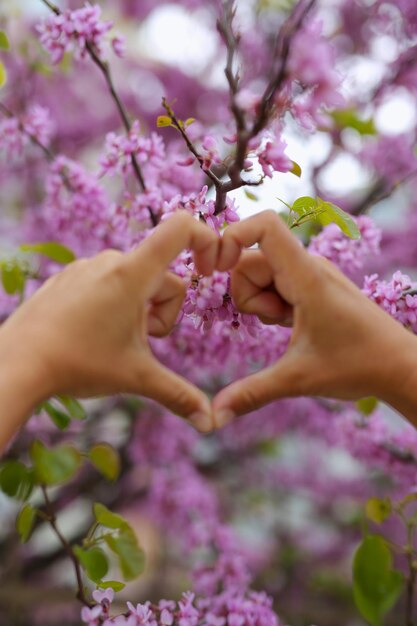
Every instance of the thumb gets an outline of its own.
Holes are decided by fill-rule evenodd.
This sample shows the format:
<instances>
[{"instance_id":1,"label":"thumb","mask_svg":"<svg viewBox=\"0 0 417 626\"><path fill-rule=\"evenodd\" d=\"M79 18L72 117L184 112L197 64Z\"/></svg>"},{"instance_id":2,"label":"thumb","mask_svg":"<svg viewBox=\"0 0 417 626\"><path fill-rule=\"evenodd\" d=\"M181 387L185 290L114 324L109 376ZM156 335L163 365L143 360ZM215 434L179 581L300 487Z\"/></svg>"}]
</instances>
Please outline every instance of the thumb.
<instances>
[{"instance_id":1,"label":"thumb","mask_svg":"<svg viewBox=\"0 0 417 626\"><path fill-rule=\"evenodd\" d=\"M299 378L297 362L285 356L277 363L254 374L234 382L220 391L215 397L212 404L214 415L214 423L216 428L221 428L235 417L255 410L275 400L285 397L300 395L297 389L297 382Z\"/></svg>"},{"instance_id":2,"label":"thumb","mask_svg":"<svg viewBox=\"0 0 417 626\"><path fill-rule=\"evenodd\" d=\"M141 369L144 373L140 382L139 393L158 402L174 413L186 418L199 431L205 433L212 431L214 426L210 401L204 393L195 386L163 365L152 356L149 356L144 364L142 356L141 363Z\"/></svg>"}]
</instances>

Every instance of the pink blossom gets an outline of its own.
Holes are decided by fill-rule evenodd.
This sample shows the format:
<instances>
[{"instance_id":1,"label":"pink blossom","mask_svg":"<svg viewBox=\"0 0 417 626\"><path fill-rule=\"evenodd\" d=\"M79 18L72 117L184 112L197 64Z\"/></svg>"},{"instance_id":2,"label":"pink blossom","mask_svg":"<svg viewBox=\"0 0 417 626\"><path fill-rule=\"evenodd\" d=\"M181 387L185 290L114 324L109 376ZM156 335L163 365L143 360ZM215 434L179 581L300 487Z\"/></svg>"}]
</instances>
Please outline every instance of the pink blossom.
<instances>
[{"instance_id":1,"label":"pink blossom","mask_svg":"<svg viewBox=\"0 0 417 626\"><path fill-rule=\"evenodd\" d=\"M86 53L88 44L92 46L98 55L102 56L103 39L112 26L112 22L100 22L101 10L100 5L91 5L87 3L84 7L73 11L67 10L57 15L51 13L38 27L41 42L44 47L51 55L51 59L54 64L60 63L67 52L74 52L77 58L83 58Z\"/></svg>"},{"instance_id":2,"label":"pink blossom","mask_svg":"<svg viewBox=\"0 0 417 626\"><path fill-rule=\"evenodd\" d=\"M272 178L273 172L289 172L293 167L293 162L286 156L285 151L287 144L283 139L277 137L272 141L267 141L266 145L258 154L258 159L263 171L264 175Z\"/></svg>"},{"instance_id":3,"label":"pink blossom","mask_svg":"<svg viewBox=\"0 0 417 626\"><path fill-rule=\"evenodd\" d=\"M102 614L103 609L99 604L91 608L85 607L84 606L81 612L81 617L84 622L90 626L96 626L99 622L99 618Z\"/></svg>"},{"instance_id":4,"label":"pink blossom","mask_svg":"<svg viewBox=\"0 0 417 626\"><path fill-rule=\"evenodd\" d=\"M165 608L161 611L160 621L163 626L172 626L173 622L174 622L174 615L169 609Z\"/></svg>"},{"instance_id":5,"label":"pink blossom","mask_svg":"<svg viewBox=\"0 0 417 626\"><path fill-rule=\"evenodd\" d=\"M150 626L156 626L156 622L152 611L147 604L137 604L136 607L130 602L127 602L127 605L131 613L131 615L135 616L137 625Z\"/></svg>"},{"instance_id":6,"label":"pink blossom","mask_svg":"<svg viewBox=\"0 0 417 626\"><path fill-rule=\"evenodd\" d=\"M113 602L114 596L114 590L110 588L108 588L104 590L95 590L92 595L93 595L93 599L98 603L102 604L109 605Z\"/></svg>"},{"instance_id":7,"label":"pink blossom","mask_svg":"<svg viewBox=\"0 0 417 626\"><path fill-rule=\"evenodd\" d=\"M118 57L122 58L125 56L126 52L126 43L124 38L120 35L119 35L112 38L111 44L114 52Z\"/></svg>"}]
</instances>

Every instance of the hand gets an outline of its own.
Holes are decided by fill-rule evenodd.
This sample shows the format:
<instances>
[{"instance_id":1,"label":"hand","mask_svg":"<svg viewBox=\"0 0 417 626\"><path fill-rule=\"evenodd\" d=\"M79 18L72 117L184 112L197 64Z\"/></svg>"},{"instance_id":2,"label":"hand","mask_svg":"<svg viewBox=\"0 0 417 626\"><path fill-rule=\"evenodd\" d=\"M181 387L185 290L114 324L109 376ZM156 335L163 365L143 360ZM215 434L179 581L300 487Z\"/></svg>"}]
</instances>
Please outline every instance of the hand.
<instances>
[{"instance_id":1,"label":"hand","mask_svg":"<svg viewBox=\"0 0 417 626\"><path fill-rule=\"evenodd\" d=\"M210 404L204 393L159 363L153 356L148 344L148 334L162 336L170 331L178 315L186 290L181 279L166 271L169 265L185 247L193 250L198 271L206 275L211 274L217 261L220 240L214 232L184 213L176 216L159 226L153 234L133 252L125 254L115 251L105 251L93 259L76 261L50 280L0 328L0 361L7 364L8 377L16 371L14 396L7 404L7 389L0 388L4 420L16 404L17 396L27 395L30 400L29 410L37 403L55 394L66 394L83 397L127 392L147 396L163 404L172 411L186 417L201 431L211 430L212 425ZM6 386L6 374L1 379Z\"/></svg>"},{"instance_id":2,"label":"hand","mask_svg":"<svg viewBox=\"0 0 417 626\"><path fill-rule=\"evenodd\" d=\"M417 339L364 296L358 288L326 260L309 255L274 212L265 212L231 226L224 233L218 270L233 268L231 282L232 296L240 312L258 315L263 322L287 325L293 324L293 334L286 354L276 364L231 385L221 391L213 401L215 422L219 428L235 416L251 411L278 398L293 396L323 396L342 399L356 399L373 394L400 408L405 414L416 416L417 402L407 400L407 373L413 359L416 372ZM238 262L241 249L249 247L258 242L261 250L244 252Z\"/></svg>"}]
</instances>

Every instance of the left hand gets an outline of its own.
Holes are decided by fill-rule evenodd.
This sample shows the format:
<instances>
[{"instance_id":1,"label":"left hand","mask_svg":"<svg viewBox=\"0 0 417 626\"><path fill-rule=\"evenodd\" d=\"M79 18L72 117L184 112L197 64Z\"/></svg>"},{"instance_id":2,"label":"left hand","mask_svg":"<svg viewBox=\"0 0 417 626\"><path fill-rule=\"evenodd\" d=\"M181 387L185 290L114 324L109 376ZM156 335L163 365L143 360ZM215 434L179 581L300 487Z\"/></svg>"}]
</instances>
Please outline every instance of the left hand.
<instances>
[{"instance_id":1,"label":"left hand","mask_svg":"<svg viewBox=\"0 0 417 626\"><path fill-rule=\"evenodd\" d=\"M211 274L216 265L220 240L214 232L185 213L181 213L163 223L135 250L126 254L111 250L103 252L94 258L75 262L51 279L0 328L0 356L29 379L34 394L33 405L55 394L65 394L83 397L114 394L123 392L142 395L156 400L175 413L187 418L201 431L212 430L210 402L203 392L158 362L151 352L147 335L163 336L170 331L178 315L185 293L185 286L180 279L167 271L170 264L184 248L193 249L197 270L204 275Z\"/></svg>"}]
</instances>

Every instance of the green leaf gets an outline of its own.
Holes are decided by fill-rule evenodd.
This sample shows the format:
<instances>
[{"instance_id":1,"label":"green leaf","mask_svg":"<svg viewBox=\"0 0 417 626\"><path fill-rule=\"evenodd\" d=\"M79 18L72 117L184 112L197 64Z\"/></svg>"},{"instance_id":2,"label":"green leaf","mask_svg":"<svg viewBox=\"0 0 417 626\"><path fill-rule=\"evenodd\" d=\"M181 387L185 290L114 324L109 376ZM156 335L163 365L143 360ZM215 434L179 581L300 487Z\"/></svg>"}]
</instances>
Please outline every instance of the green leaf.
<instances>
[{"instance_id":1,"label":"green leaf","mask_svg":"<svg viewBox=\"0 0 417 626\"><path fill-rule=\"evenodd\" d=\"M355 603L363 617L373 626L382 626L382 620L384 616L394 605L401 594L403 586L403 575L399 572L392 569L392 555L385 541L379 535L370 535L364 538L354 555L353 568L353 590Z\"/></svg>"},{"instance_id":2,"label":"green leaf","mask_svg":"<svg viewBox=\"0 0 417 626\"><path fill-rule=\"evenodd\" d=\"M30 66L30 69L37 73L48 77L52 76L53 72L50 65L41 61L37 60L38 61L34 61Z\"/></svg>"},{"instance_id":3,"label":"green leaf","mask_svg":"<svg viewBox=\"0 0 417 626\"><path fill-rule=\"evenodd\" d=\"M378 399L372 396L370 397L362 398L356 402L356 406L358 410L366 416L371 415L378 405Z\"/></svg>"},{"instance_id":4,"label":"green leaf","mask_svg":"<svg viewBox=\"0 0 417 626\"><path fill-rule=\"evenodd\" d=\"M99 583L108 571L108 560L103 550L99 547L95 547L85 550L79 546L74 546L73 549L88 577L94 582Z\"/></svg>"},{"instance_id":5,"label":"green leaf","mask_svg":"<svg viewBox=\"0 0 417 626\"><path fill-rule=\"evenodd\" d=\"M52 448L47 448L41 441L36 441L31 445L30 454L33 461L36 475L38 481L47 485L56 485L64 483L70 480L76 473L81 465L81 455L74 447L67 445L63 445Z\"/></svg>"},{"instance_id":6,"label":"green leaf","mask_svg":"<svg viewBox=\"0 0 417 626\"><path fill-rule=\"evenodd\" d=\"M82 420L86 419L87 415L82 405L74 398L67 396L60 395L62 396L57 396L57 398L62 405L66 408L71 418L78 420Z\"/></svg>"},{"instance_id":7,"label":"green leaf","mask_svg":"<svg viewBox=\"0 0 417 626\"><path fill-rule=\"evenodd\" d=\"M376 135L377 131L374 122L372 118L361 119L355 109L349 108L347 109L342 109L334 111L331 115L339 128L345 128L349 127L355 129L360 135Z\"/></svg>"},{"instance_id":8,"label":"green leaf","mask_svg":"<svg viewBox=\"0 0 417 626\"><path fill-rule=\"evenodd\" d=\"M18 461L11 460L3 463L0 469L0 487L3 492L10 497L15 497L20 500L26 500L30 495L33 489L34 483L34 475L32 469L28 468L22 463Z\"/></svg>"},{"instance_id":9,"label":"green leaf","mask_svg":"<svg viewBox=\"0 0 417 626\"><path fill-rule=\"evenodd\" d=\"M69 425L71 421L70 417L65 413L55 407L49 402L45 402L42 406L43 409L48 415L57 427L61 430L65 430Z\"/></svg>"},{"instance_id":10,"label":"green leaf","mask_svg":"<svg viewBox=\"0 0 417 626\"><path fill-rule=\"evenodd\" d=\"M297 199L293 204L291 208L297 214L301 216L307 213L315 212L318 206L317 200L313 198L308 196L304 196Z\"/></svg>"},{"instance_id":11,"label":"green leaf","mask_svg":"<svg viewBox=\"0 0 417 626\"><path fill-rule=\"evenodd\" d=\"M319 204L317 216L318 221L324 226L334 222L349 238L356 239L360 238L360 232L355 222L351 216L340 208L333 204L328 202L325 202L319 198L317 198Z\"/></svg>"},{"instance_id":12,"label":"green leaf","mask_svg":"<svg viewBox=\"0 0 417 626\"><path fill-rule=\"evenodd\" d=\"M316 220L324 226L334 222L348 237L354 239L360 238L360 232L353 218L347 213L337 206L318 197L316 199L308 196L304 196L296 200L291 207L294 212L299 216ZM299 222L294 224L299 225Z\"/></svg>"},{"instance_id":13,"label":"green leaf","mask_svg":"<svg viewBox=\"0 0 417 626\"><path fill-rule=\"evenodd\" d=\"M116 450L110 445L106 443L101 443L93 446L90 450L88 455L91 462L102 475L109 480L113 481L118 478L120 471L120 457Z\"/></svg>"},{"instance_id":14,"label":"green leaf","mask_svg":"<svg viewBox=\"0 0 417 626\"><path fill-rule=\"evenodd\" d=\"M128 522L121 516L112 512L104 505L100 503L94 503L93 509L96 521L107 528L116 529L120 529L129 528Z\"/></svg>"},{"instance_id":15,"label":"green leaf","mask_svg":"<svg viewBox=\"0 0 417 626\"><path fill-rule=\"evenodd\" d=\"M301 178L302 174L302 170L300 165L297 162L293 161L292 160L293 166L294 167L290 170L290 174L291 173L300 178Z\"/></svg>"},{"instance_id":16,"label":"green leaf","mask_svg":"<svg viewBox=\"0 0 417 626\"><path fill-rule=\"evenodd\" d=\"M185 127L188 127L196 122L196 119L194 118L188 118L185 122Z\"/></svg>"},{"instance_id":17,"label":"green leaf","mask_svg":"<svg viewBox=\"0 0 417 626\"><path fill-rule=\"evenodd\" d=\"M245 188L244 192L247 198L252 201L259 201L259 198L254 194L246 189Z\"/></svg>"},{"instance_id":18,"label":"green leaf","mask_svg":"<svg viewBox=\"0 0 417 626\"><path fill-rule=\"evenodd\" d=\"M139 545L135 534L132 529L128 527L116 537L111 535L106 535L105 540L110 549L118 556L119 565L124 578L127 582L137 577L144 571L145 563L145 553Z\"/></svg>"},{"instance_id":19,"label":"green leaf","mask_svg":"<svg viewBox=\"0 0 417 626\"><path fill-rule=\"evenodd\" d=\"M26 504L19 513L16 522L16 528L20 536L23 543L26 543L30 537L36 517L37 513L35 509L29 504Z\"/></svg>"},{"instance_id":20,"label":"green leaf","mask_svg":"<svg viewBox=\"0 0 417 626\"><path fill-rule=\"evenodd\" d=\"M10 43L7 35L4 31L0 31L0 50L5 51L11 50L10 49Z\"/></svg>"},{"instance_id":21,"label":"green leaf","mask_svg":"<svg viewBox=\"0 0 417 626\"><path fill-rule=\"evenodd\" d=\"M377 524L381 524L384 520L388 518L392 511L392 506L391 502L389 498L381 499L376 498L372 498L367 501L366 506L366 514L369 519Z\"/></svg>"},{"instance_id":22,"label":"green leaf","mask_svg":"<svg viewBox=\"0 0 417 626\"><path fill-rule=\"evenodd\" d=\"M19 293L23 293L25 285L25 276L21 269L17 263L4 262L1 264L2 278L2 284L4 289L6 293L10 295L14 295Z\"/></svg>"},{"instance_id":23,"label":"green leaf","mask_svg":"<svg viewBox=\"0 0 417 626\"><path fill-rule=\"evenodd\" d=\"M168 116L159 116L157 119L157 127L168 127L172 125L172 122L170 117Z\"/></svg>"},{"instance_id":24,"label":"green leaf","mask_svg":"<svg viewBox=\"0 0 417 626\"><path fill-rule=\"evenodd\" d=\"M7 80L7 72L5 67L3 63L0 60L0 88L1 88L6 84Z\"/></svg>"},{"instance_id":25,"label":"green leaf","mask_svg":"<svg viewBox=\"0 0 417 626\"><path fill-rule=\"evenodd\" d=\"M55 242L43 242L45 243L25 244L20 246L21 251L29 253L35 253L43 255L58 263L65 265L73 262L76 258L75 254L70 249L63 245Z\"/></svg>"},{"instance_id":26,"label":"green leaf","mask_svg":"<svg viewBox=\"0 0 417 626\"><path fill-rule=\"evenodd\" d=\"M112 589L116 592L120 592L121 591L126 587L125 583L124 583L117 581L99 581L101 582L97 583L97 587L103 589L111 588Z\"/></svg>"}]
</instances>

